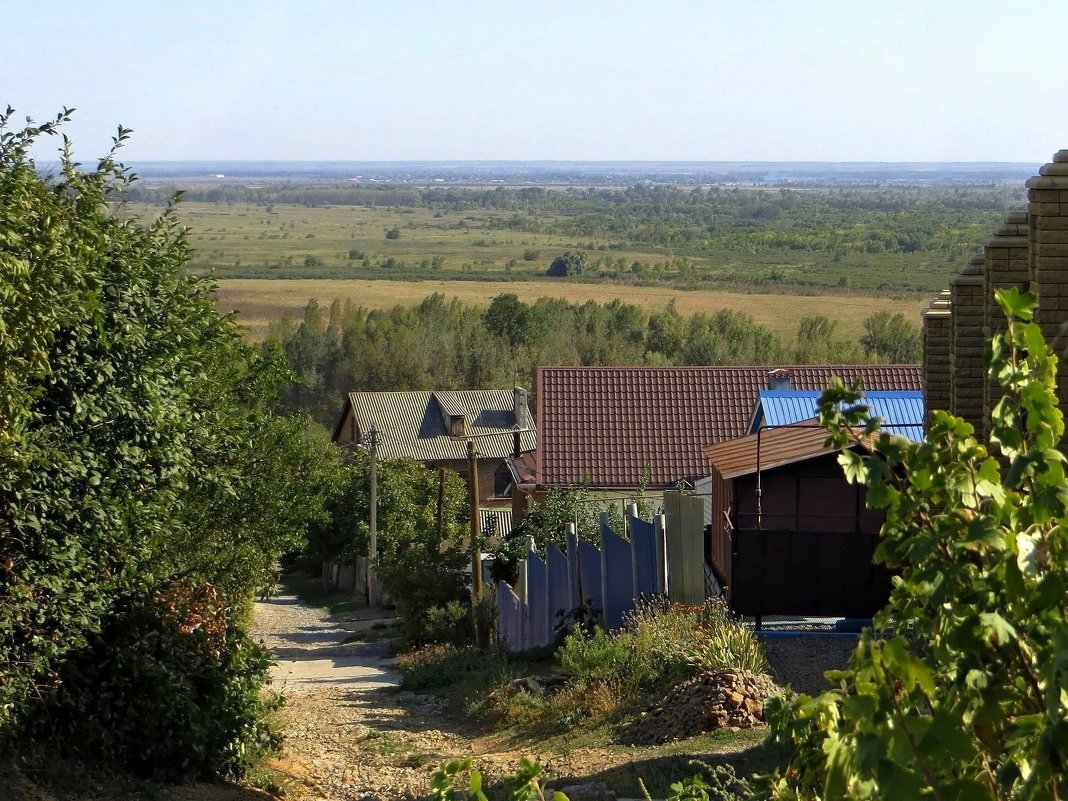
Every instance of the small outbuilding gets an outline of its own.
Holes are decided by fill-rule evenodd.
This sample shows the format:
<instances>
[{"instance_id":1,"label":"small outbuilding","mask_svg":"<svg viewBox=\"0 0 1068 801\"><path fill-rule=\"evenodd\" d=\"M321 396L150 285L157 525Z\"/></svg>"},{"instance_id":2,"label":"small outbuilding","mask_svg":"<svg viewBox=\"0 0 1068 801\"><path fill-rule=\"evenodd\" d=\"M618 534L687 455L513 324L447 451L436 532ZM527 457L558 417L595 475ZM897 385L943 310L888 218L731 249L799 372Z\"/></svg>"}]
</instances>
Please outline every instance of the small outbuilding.
<instances>
[{"instance_id":1,"label":"small outbuilding","mask_svg":"<svg viewBox=\"0 0 1068 801\"><path fill-rule=\"evenodd\" d=\"M848 483L837 460L838 451L823 446L828 433L811 420L788 427L765 429L750 435L705 447L702 451L710 463L711 521L707 529L707 558L725 592L730 608L739 614L761 618L768 615L848 617L870 617L887 602L890 588L890 572L871 563L884 516L882 512L865 508L866 488Z\"/></svg>"}]
</instances>

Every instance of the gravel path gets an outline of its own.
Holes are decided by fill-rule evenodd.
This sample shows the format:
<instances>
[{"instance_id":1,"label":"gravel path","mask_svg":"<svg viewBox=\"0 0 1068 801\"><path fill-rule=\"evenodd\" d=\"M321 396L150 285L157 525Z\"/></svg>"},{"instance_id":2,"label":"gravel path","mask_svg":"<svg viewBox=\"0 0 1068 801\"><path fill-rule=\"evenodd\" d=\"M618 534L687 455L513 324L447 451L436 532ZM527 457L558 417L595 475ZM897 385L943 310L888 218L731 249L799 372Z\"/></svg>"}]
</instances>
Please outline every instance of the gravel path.
<instances>
[{"instance_id":1,"label":"gravel path","mask_svg":"<svg viewBox=\"0 0 1068 801\"><path fill-rule=\"evenodd\" d=\"M271 765L290 784L287 794L312 801L338 801L407 798L428 792L431 768L447 757L465 753L470 747L469 740L442 730L444 705L441 699L395 691L400 678L393 670L387 641L342 643L352 633L323 611L309 606L290 594L257 603L250 633L269 647L280 663L274 670L275 686L289 699L280 716L286 740L283 754Z\"/></svg>"},{"instance_id":2,"label":"gravel path","mask_svg":"<svg viewBox=\"0 0 1068 801\"><path fill-rule=\"evenodd\" d=\"M263 640L279 662L271 674L275 684L286 695L332 686L369 690L398 686L400 677L391 670L392 662L387 643L383 641L342 643L351 634L323 611L306 605L293 595L281 595L256 603L251 634L255 639Z\"/></svg>"}]
</instances>

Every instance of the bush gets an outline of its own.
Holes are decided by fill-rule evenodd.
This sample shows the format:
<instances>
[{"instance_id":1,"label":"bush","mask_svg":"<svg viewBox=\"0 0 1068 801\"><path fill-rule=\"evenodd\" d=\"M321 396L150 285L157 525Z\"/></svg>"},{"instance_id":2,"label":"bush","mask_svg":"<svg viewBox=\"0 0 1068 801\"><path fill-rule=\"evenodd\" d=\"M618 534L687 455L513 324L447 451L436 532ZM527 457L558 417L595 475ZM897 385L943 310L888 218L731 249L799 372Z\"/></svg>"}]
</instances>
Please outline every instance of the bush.
<instances>
[{"instance_id":1,"label":"bush","mask_svg":"<svg viewBox=\"0 0 1068 801\"><path fill-rule=\"evenodd\" d=\"M551 277L568 277L580 275L591 269L587 255L582 251L567 251L554 259L547 271L547 275Z\"/></svg>"},{"instance_id":2,"label":"bush","mask_svg":"<svg viewBox=\"0 0 1068 801\"><path fill-rule=\"evenodd\" d=\"M426 643L432 643L462 645L470 641L472 628L468 609L458 601L452 601L442 606L432 607L426 611L420 626L420 639Z\"/></svg>"},{"instance_id":3,"label":"bush","mask_svg":"<svg viewBox=\"0 0 1068 801\"><path fill-rule=\"evenodd\" d=\"M576 679L573 692L563 694L547 707L546 714L567 715L563 707L569 697L595 718L593 706L600 707L603 716L643 706L650 697L662 694L681 681L703 671L724 668L736 668L762 672L768 667L761 645L751 630L733 617L720 600L697 606L670 605L658 599L642 603L628 615L621 632L607 633L599 628L587 633L577 628L567 634L557 654L561 668Z\"/></svg>"},{"instance_id":4,"label":"bush","mask_svg":"<svg viewBox=\"0 0 1068 801\"><path fill-rule=\"evenodd\" d=\"M263 647L251 641L240 626L228 618L222 598L213 587L182 581L146 598L131 599L127 610L109 620L87 648L59 667L59 684L33 722L32 731L40 737L59 736L75 754L93 761L102 761L150 778L170 781L218 775L238 779L261 758L277 749L281 739L267 718L281 703L280 695L260 693L272 661Z\"/></svg>"}]
</instances>

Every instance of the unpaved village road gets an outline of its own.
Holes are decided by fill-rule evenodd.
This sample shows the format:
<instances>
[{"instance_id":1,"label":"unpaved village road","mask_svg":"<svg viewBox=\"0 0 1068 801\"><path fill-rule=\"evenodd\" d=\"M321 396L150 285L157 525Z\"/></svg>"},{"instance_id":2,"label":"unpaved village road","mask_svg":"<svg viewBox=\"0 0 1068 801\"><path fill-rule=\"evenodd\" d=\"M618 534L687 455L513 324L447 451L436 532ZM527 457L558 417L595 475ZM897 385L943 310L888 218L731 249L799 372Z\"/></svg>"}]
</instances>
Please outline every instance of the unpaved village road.
<instances>
[{"instance_id":1,"label":"unpaved village road","mask_svg":"<svg viewBox=\"0 0 1068 801\"><path fill-rule=\"evenodd\" d=\"M690 757L715 760L734 750L729 759L744 771L749 755L726 741L722 751L694 753L689 743L649 747L561 747L559 741L550 753L537 741L519 741L465 727L438 697L398 691L386 642L342 644L349 633L322 610L307 606L293 596L284 595L256 604L252 635L268 644L280 662L275 671L276 685L289 699L281 714L286 741L282 754L269 764L282 779L287 797L310 801L390 801L423 797L428 793L430 773L445 758L474 755L488 784L510 773L523 755L539 759L553 775L570 779L566 784L589 778L617 786L626 795L637 795L636 777L656 772L676 777L688 774ZM829 668L843 667L853 643L849 639L819 637L766 642L774 673L780 682L811 693L826 685L822 673Z\"/></svg>"}]
</instances>

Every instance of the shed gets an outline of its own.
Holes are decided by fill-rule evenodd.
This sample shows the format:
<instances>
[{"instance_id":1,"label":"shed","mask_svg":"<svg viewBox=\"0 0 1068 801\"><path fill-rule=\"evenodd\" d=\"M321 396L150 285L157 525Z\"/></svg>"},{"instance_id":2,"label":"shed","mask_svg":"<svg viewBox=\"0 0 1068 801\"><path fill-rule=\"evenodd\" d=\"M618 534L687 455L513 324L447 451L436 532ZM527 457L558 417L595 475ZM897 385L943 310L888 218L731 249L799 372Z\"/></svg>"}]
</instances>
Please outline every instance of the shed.
<instances>
[{"instance_id":1,"label":"shed","mask_svg":"<svg viewBox=\"0 0 1068 801\"><path fill-rule=\"evenodd\" d=\"M711 522L707 530L707 557L726 591L731 610L760 619L766 615L869 617L886 603L890 589L889 572L871 563L884 517L881 511L866 509L864 486L847 483L837 459L838 451L824 446L828 433L813 420L786 427L769 429L702 449L711 466Z\"/></svg>"}]
</instances>

